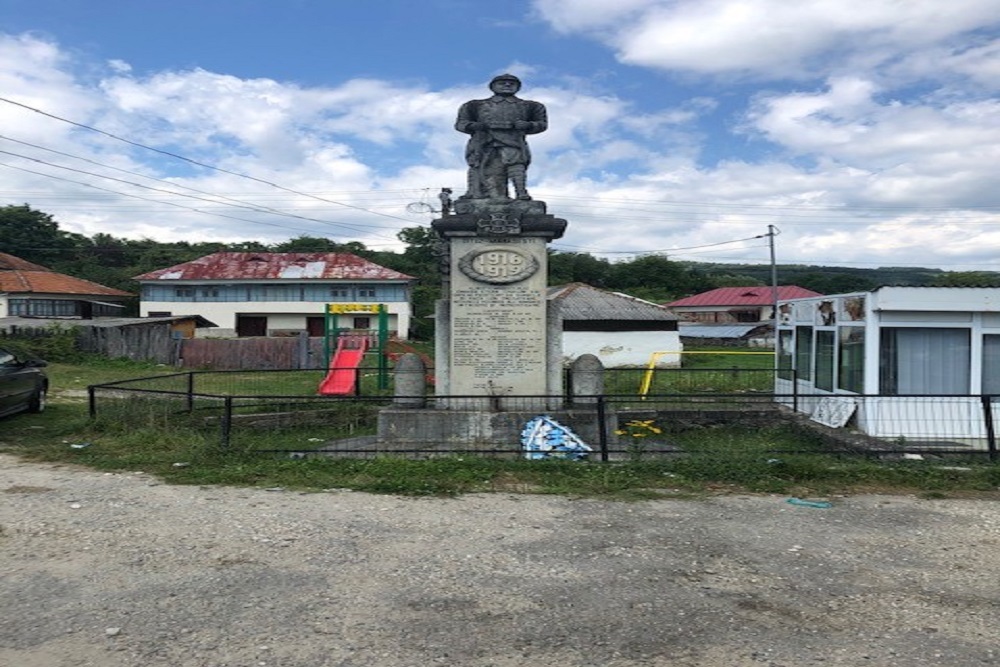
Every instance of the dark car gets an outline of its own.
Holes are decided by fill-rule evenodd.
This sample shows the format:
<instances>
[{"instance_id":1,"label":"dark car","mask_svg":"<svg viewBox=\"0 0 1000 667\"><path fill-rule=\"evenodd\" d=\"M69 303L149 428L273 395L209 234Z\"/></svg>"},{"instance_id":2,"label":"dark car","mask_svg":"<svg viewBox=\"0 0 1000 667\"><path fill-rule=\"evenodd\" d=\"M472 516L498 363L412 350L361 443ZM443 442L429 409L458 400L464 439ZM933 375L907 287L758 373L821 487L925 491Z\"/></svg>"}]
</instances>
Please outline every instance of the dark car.
<instances>
[{"instance_id":1,"label":"dark car","mask_svg":"<svg viewBox=\"0 0 1000 667\"><path fill-rule=\"evenodd\" d=\"M8 349L0 348L0 417L24 411L41 412L45 407L49 381L41 368L47 365L45 361L16 354Z\"/></svg>"}]
</instances>

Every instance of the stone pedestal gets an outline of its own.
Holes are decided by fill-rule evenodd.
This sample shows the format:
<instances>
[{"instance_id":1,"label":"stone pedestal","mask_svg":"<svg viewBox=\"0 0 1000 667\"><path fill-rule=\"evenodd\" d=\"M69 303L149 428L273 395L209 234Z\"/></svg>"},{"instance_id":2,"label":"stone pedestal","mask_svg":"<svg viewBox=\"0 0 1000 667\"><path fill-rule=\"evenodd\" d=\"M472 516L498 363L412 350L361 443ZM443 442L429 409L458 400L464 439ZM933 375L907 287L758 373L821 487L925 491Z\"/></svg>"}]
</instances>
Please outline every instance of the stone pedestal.
<instances>
[{"instance_id":1,"label":"stone pedestal","mask_svg":"<svg viewBox=\"0 0 1000 667\"><path fill-rule=\"evenodd\" d=\"M455 214L435 220L432 225L447 248L445 294L437 309L436 388L438 396L484 397L482 409L521 410L541 410L559 407L550 401L529 401L522 397L561 395L561 327L547 300L547 243L561 236L567 223L546 213L543 201L459 200L455 205ZM461 409L469 409L469 400L461 401Z\"/></svg>"}]
</instances>

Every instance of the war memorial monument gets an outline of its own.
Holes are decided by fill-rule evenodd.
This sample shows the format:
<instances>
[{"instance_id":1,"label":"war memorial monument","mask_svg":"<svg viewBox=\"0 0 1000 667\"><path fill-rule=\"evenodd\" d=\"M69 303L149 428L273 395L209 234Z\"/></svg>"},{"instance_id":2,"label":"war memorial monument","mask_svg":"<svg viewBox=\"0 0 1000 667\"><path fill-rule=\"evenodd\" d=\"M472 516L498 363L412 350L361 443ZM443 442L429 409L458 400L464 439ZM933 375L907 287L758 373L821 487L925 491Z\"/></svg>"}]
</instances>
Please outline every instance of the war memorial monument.
<instances>
[{"instance_id":1,"label":"war memorial monument","mask_svg":"<svg viewBox=\"0 0 1000 667\"><path fill-rule=\"evenodd\" d=\"M518 97L521 81L506 73L490 81L491 97L465 102L458 111L455 129L469 136L465 154L467 165L467 192L457 198L443 197L441 217L431 223L439 241L443 276L442 297L436 306L435 395L431 407L425 399L424 371L418 357L403 357L396 366L396 404L379 415L379 442L389 448L454 446L515 447L525 421L538 413L552 414L573 425L582 436L596 427L593 410L570 410L562 386L561 317L547 300L547 244L563 235L567 222L548 213L545 202L533 199L527 190L527 171L532 158L526 137L543 132L549 127L545 105ZM576 394L600 393L591 379L599 374L596 359L585 359L577 377L583 382Z\"/></svg>"}]
</instances>

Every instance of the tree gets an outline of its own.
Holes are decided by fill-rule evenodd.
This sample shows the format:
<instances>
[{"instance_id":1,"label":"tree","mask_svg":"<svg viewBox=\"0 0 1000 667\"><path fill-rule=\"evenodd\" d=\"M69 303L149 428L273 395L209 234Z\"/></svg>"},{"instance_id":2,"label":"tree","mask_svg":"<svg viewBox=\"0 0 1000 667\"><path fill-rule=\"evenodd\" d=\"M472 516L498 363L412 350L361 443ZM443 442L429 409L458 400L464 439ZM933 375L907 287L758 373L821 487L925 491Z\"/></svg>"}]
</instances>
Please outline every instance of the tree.
<instances>
[{"instance_id":1,"label":"tree","mask_svg":"<svg viewBox=\"0 0 1000 667\"><path fill-rule=\"evenodd\" d=\"M1000 286L1000 273L984 271L967 271L963 272L946 272L934 278L931 282L931 286L942 287L996 287Z\"/></svg>"},{"instance_id":2,"label":"tree","mask_svg":"<svg viewBox=\"0 0 1000 667\"><path fill-rule=\"evenodd\" d=\"M549 254L549 285L559 285L576 282L584 283L596 287L604 287L607 283L612 270L612 265L606 260L596 258L587 253L567 252L560 252L556 251Z\"/></svg>"},{"instance_id":3,"label":"tree","mask_svg":"<svg viewBox=\"0 0 1000 667\"><path fill-rule=\"evenodd\" d=\"M87 238L81 235L63 231L50 214L35 210L25 204L19 206L11 205L0 207L0 251L49 268L56 266L62 261L71 261L79 250L87 244Z\"/></svg>"},{"instance_id":4,"label":"tree","mask_svg":"<svg viewBox=\"0 0 1000 667\"><path fill-rule=\"evenodd\" d=\"M324 237L316 237L305 235L301 235L297 237L273 246L273 251L278 252L319 253L342 252L342 245Z\"/></svg>"}]
</instances>

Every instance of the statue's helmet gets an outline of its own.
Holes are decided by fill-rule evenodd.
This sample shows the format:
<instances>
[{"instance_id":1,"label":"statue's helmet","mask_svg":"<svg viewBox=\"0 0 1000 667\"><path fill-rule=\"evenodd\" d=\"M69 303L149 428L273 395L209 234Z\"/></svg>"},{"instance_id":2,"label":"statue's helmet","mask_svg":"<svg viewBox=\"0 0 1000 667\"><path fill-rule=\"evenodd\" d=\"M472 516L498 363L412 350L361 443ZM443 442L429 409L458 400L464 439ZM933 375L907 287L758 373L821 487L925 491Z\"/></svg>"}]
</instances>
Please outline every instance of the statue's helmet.
<instances>
[{"instance_id":1,"label":"statue's helmet","mask_svg":"<svg viewBox=\"0 0 1000 667\"><path fill-rule=\"evenodd\" d=\"M519 91L522 85L520 79L516 76L512 74L506 73L497 76L493 78L490 82L489 87L491 90L494 88L495 84L501 81L513 81L517 86Z\"/></svg>"}]
</instances>

